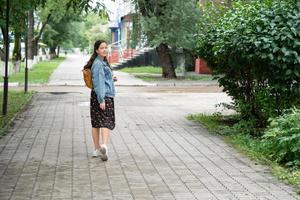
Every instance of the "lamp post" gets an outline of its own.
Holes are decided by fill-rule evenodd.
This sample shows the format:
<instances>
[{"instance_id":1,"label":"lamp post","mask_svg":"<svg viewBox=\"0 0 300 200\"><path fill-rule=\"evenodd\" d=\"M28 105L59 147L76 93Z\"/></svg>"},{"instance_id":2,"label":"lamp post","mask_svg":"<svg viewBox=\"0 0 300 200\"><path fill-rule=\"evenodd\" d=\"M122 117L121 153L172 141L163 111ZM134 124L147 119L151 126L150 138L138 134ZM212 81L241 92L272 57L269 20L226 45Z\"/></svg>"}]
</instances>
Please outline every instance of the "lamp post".
<instances>
[{"instance_id":1,"label":"lamp post","mask_svg":"<svg viewBox=\"0 0 300 200\"><path fill-rule=\"evenodd\" d=\"M9 50L9 33L8 35L9 29L9 0L6 0L6 30L5 34L6 40L5 45L6 49L5 62L5 69L4 84L3 97L3 101L2 114L5 115L7 114L7 110L8 92L8 68Z\"/></svg>"},{"instance_id":2,"label":"lamp post","mask_svg":"<svg viewBox=\"0 0 300 200\"><path fill-rule=\"evenodd\" d=\"M28 89L28 31L26 32L25 43L25 73L24 92L27 93ZM28 15L28 21L29 23L29 13ZM28 30L28 23L27 26L26 26Z\"/></svg>"},{"instance_id":3,"label":"lamp post","mask_svg":"<svg viewBox=\"0 0 300 200\"><path fill-rule=\"evenodd\" d=\"M27 50L28 52L27 48L28 46L27 41L27 37L26 35L25 44L25 77L24 88L24 92L27 93L28 89L28 55Z\"/></svg>"}]
</instances>

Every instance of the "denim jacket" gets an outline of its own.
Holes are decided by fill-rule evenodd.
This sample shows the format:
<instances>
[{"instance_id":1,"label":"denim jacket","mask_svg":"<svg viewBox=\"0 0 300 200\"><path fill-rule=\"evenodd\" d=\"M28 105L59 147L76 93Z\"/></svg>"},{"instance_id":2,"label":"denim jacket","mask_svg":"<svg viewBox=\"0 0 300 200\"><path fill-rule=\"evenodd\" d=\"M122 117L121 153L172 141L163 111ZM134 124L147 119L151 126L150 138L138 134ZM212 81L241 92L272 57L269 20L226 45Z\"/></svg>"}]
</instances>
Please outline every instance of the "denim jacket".
<instances>
[{"instance_id":1,"label":"denim jacket","mask_svg":"<svg viewBox=\"0 0 300 200\"><path fill-rule=\"evenodd\" d=\"M112 97L112 99L115 95L115 90L114 83L112 77L112 71L106 62L102 60L99 56L97 56L93 63L91 68L92 72L92 75L93 89L96 93L98 102L101 103L105 102L104 97Z\"/></svg>"}]
</instances>

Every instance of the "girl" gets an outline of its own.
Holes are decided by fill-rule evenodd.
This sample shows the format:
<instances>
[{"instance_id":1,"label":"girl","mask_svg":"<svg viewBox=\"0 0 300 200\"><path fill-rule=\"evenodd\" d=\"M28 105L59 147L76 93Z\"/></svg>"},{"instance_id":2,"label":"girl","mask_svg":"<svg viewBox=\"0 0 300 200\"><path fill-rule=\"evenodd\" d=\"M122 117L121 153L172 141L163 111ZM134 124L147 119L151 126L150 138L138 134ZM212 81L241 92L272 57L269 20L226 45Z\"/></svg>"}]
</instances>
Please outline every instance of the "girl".
<instances>
[{"instance_id":1,"label":"girl","mask_svg":"<svg viewBox=\"0 0 300 200\"><path fill-rule=\"evenodd\" d=\"M93 158L100 156L103 161L108 161L108 149L107 145L109 140L109 130L113 130L115 126L114 98L115 94L115 90L114 81L116 81L116 77L113 78L112 71L107 61L107 55L108 51L106 42L102 40L95 41L93 54L88 62L83 68L91 68L92 73L92 77L93 87L91 91L90 106L90 110L92 129L92 136L94 144ZM101 130L102 145L100 145L99 140L100 139L99 134Z\"/></svg>"}]
</instances>

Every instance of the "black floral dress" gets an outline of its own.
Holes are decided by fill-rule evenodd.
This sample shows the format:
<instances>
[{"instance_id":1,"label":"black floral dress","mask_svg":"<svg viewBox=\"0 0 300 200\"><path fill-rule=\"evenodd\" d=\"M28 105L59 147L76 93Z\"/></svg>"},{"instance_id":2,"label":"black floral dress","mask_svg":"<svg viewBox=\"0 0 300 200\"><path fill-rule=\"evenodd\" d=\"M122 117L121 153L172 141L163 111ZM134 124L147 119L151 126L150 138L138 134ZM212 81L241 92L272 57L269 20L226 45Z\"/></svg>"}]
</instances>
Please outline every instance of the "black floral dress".
<instances>
[{"instance_id":1,"label":"black floral dress","mask_svg":"<svg viewBox=\"0 0 300 200\"><path fill-rule=\"evenodd\" d=\"M90 109L91 123L93 128L107 128L111 130L113 130L115 126L115 119L114 102L114 98L109 97L105 97L105 110L101 110L97 98L96 92L93 89L91 92L90 105Z\"/></svg>"}]
</instances>

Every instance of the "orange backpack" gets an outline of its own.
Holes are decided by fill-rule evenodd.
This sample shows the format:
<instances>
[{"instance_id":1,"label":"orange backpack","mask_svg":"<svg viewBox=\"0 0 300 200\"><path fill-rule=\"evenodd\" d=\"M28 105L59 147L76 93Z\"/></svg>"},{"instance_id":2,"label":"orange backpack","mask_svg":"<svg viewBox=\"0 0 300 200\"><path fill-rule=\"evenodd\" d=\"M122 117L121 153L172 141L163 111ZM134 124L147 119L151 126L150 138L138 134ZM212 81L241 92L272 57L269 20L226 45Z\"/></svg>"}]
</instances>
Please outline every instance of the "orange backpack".
<instances>
[{"instance_id":1,"label":"orange backpack","mask_svg":"<svg viewBox=\"0 0 300 200\"><path fill-rule=\"evenodd\" d=\"M83 76L84 81L86 86L91 89L93 88L92 77L92 73L90 68L87 68L82 70Z\"/></svg>"}]
</instances>

